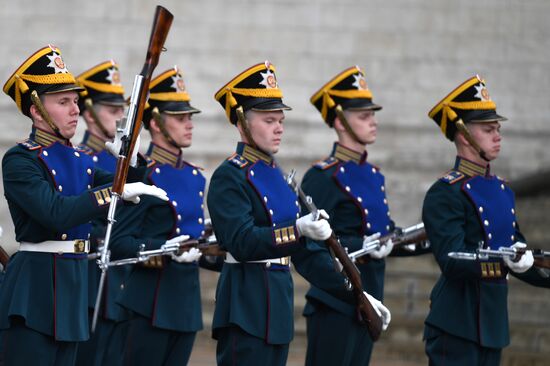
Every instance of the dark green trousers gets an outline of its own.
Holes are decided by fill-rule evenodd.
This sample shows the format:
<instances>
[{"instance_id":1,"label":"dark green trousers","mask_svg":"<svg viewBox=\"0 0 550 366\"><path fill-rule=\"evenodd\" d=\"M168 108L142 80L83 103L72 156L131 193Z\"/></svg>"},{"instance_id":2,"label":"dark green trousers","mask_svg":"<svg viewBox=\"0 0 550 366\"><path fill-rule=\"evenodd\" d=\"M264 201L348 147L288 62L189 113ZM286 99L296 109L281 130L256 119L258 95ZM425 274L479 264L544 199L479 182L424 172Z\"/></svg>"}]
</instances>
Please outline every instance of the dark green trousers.
<instances>
[{"instance_id":1,"label":"dark green trousers","mask_svg":"<svg viewBox=\"0 0 550 366\"><path fill-rule=\"evenodd\" d=\"M307 325L307 342L306 366L327 366L331 365L348 366L368 366L373 348L373 343L366 327L361 325L354 319L347 315L341 314L322 304L315 304L315 311L306 317Z\"/></svg>"},{"instance_id":2,"label":"dark green trousers","mask_svg":"<svg viewBox=\"0 0 550 366\"><path fill-rule=\"evenodd\" d=\"M129 322L128 334L125 345L124 366L176 366L187 365L192 349L196 334L196 332L180 332L157 328L152 326L150 319L135 314Z\"/></svg>"},{"instance_id":3,"label":"dark green trousers","mask_svg":"<svg viewBox=\"0 0 550 366\"><path fill-rule=\"evenodd\" d=\"M476 343L462 338L451 335L433 327L426 325L426 345L425 349L428 357L430 366L499 366L501 358L501 349L483 347Z\"/></svg>"},{"instance_id":4,"label":"dark green trousers","mask_svg":"<svg viewBox=\"0 0 550 366\"><path fill-rule=\"evenodd\" d=\"M81 366L118 366L122 365L123 359L124 348L130 322L126 321L119 323L99 317L97 323L95 332L91 335L89 340L85 342L81 342L78 347L76 365ZM90 310L90 325L92 322L93 312Z\"/></svg>"},{"instance_id":5,"label":"dark green trousers","mask_svg":"<svg viewBox=\"0 0 550 366\"><path fill-rule=\"evenodd\" d=\"M23 319L17 318L12 320L10 328L2 331L1 339L3 343L1 348L3 352L3 366L24 366L28 365L39 366L71 366L75 365L78 342L61 342L57 341L52 337L38 332L26 327Z\"/></svg>"},{"instance_id":6,"label":"dark green trousers","mask_svg":"<svg viewBox=\"0 0 550 366\"><path fill-rule=\"evenodd\" d=\"M216 330L216 335L218 339L217 348L217 366L224 366L285 366L288 356L289 344L277 345L272 345L268 344L262 339L251 335L245 332L239 327L235 326L221 328Z\"/></svg>"}]
</instances>

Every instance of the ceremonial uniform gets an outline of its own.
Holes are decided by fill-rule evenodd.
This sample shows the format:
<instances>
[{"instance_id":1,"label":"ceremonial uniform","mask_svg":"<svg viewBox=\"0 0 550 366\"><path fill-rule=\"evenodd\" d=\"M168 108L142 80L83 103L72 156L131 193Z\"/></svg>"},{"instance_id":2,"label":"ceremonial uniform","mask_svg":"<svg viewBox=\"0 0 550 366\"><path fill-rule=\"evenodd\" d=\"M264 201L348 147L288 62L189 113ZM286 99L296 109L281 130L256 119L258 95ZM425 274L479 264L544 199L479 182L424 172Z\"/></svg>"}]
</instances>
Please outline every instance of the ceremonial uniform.
<instances>
[{"instance_id":1,"label":"ceremonial uniform","mask_svg":"<svg viewBox=\"0 0 550 366\"><path fill-rule=\"evenodd\" d=\"M118 300L119 304L132 313L124 358L124 365L184 365L188 363L196 333L203 328L202 319L198 261L180 263L167 256L157 256L142 264L138 264L133 267ZM195 240L205 235L203 204L205 181L200 168L182 159L180 145L175 153L161 147L152 142L147 152L148 162L146 181L165 190L169 198L167 202L156 199L144 198L138 207L124 211L117 217L116 232L113 237L112 253L114 259L135 257L142 243L146 243L148 248L160 248L168 240L184 234ZM151 131L150 120L154 117L157 124L164 124L161 114L177 115L192 114L200 112L189 104L189 98L180 71L174 67L151 80L149 106L144 114L145 126ZM176 144L165 128L164 140ZM154 109L156 116L152 117Z\"/></svg>"},{"instance_id":2,"label":"ceremonial uniform","mask_svg":"<svg viewBox=\"0 0 550 366\"><path fill-rule=\"evenodd\" d=\"M302 182L303 191L312 198L315 203L326 210L330 217L331 225L342 244L350 253L362 249L364 237L378 233L383 236L394 230L394 224L390 217L390 213L385 191L385 179L379 168L367 162L367 153L354 150L337 141L328 157L316 163L306 173ZM372 349L373 343L366 327L358 323L355 308L345 304L313 285L306 295L307 302L303 313L307 318L308 346L306 365L368 365ZM335 109L338 105L345 111L379 111L382 107L372 102L372 94L367 85L363 71L356 66L345 70L333 78L311 97L311 102L318 110L329 127L333 128L336 115ZM357 263L365 291L381 301L383 297L385 262L383 258L364 257L367 263ZM345 335L345 337L334 337L334 332ZM366 142L362 141L361 146L363 150Z\"/></svg>"},{"instance_id":3,"label":"ceremonial uniform","mask_svg":"<svg viewBox=\"0 0 550 366\"><path fill-rule=\"evenodd\" d=\"M21 142L6 153L2 161L4 190L15 228L16 239L20 244L19 250L10 260L0 292L0 329L2 329L6 364L69 365L74 363L77 342L87 340L89 335L87 313L88 296L87 291L87 257L90 220L106 213L106 208L110 199L110 187L106 184L112 181L112 175L94 168L92 158L79 149L72 146L68 140L34 127L29 138ZM17 70L4 86L4 92L14 99L22 112L30 117L30 91L35 90L40 94L82 90L75 83L74 77L68 72L61 58L59 49L49 46L38 51Z\"/></svg>"},{"instance_id":4,"label":"ceremonial uniform","mask_svg":"<svg viewBox=\"0 0 550 366\"><path fill-rule=\"evenodd\" d=\"M290 257L300 274L337 298L346 306L353 308L354 300L343 284L343 277L335 272L331 259L326 250L304 236L299 231L301 222L299 202L296 193L290 189L272 155L248 143L239 142L235 152L215 170L211 180L207 202L217 239L222 247L228 251L227 258L219 279L216 294L216 305L213 322L213 337L218 340L217 353L217 365L286 365L289 343L294 336L293 317L293 287L289 264ZM245 112L251 110L259 113L289 109L281 100L282 94L276 82L273 65L266 63L253 66L236 77L217 92L215 97L224 108L230 123L237 124L236 109L242 106ZM239 125L246 123L240 120Z\"/></svg>"},{"instance_id":5,"label":"ceremonial uniform","mask_svg":"<svg viewBox=\"0 0 550 366\"><path fill-rule=\"evenodd\" d=\"M458 155L454 168L432 185L425 197L423 211L423 220L433 253L442 273L431 294L430 310L425 322L424 338L426 342L426 349L431 365L499 365L501 349L509 344L508 312L507 307L507 276L509 269L502 260L465 261L448 257L449 252L473 252L479 247L489 248L508 247L518 241L525 241L516 223L514 195L506 182L490 173L489 167L482 166ZM462 84L431 110L430 117L434 119L448 138L454 140L459 121L478 123L501 121L505 119L496 114L496 107L489 97L484 82L477 76Z\"/></svg>"},{"instance_id":6,"label":"ceremonial uniform","mask_svg":"<svg viewBox=\"0 0 550 366\"><path fill-rule=\"evenodd\" d=\"M86 89L80 93L79 106L81 115L88 113L84 118L88 124L87 118L91 118L98 131L94 133L87 128L81 143L77 147L91 156L96 168L115 173L117 159L105 149L105 142L114 138L115 134L115 124L110 121L101 120L97 112L99 108L109 108L114 107L121 112L126 104L124 97L124 89L120 82L119 66L112 59L92 67L76 77L77 82ZM79 345L76 364L84 366L89 365L120 365L127 332L127 326L114 327L117 323L126 321L129 317L127 311L118 305L115 301L130 270L129 266L117 266L109 269L106 275L101 307L96 326L95 331L89 340ZM88 261L88 297L89 319L91 324L93 315L101 273L95 259ZM102 245L106 229L106 216L93 221L90 239L91 247L91 252L97 253L98 247ZM109 115L110 120L117 117Z\"/></svg>"}]
</instances>

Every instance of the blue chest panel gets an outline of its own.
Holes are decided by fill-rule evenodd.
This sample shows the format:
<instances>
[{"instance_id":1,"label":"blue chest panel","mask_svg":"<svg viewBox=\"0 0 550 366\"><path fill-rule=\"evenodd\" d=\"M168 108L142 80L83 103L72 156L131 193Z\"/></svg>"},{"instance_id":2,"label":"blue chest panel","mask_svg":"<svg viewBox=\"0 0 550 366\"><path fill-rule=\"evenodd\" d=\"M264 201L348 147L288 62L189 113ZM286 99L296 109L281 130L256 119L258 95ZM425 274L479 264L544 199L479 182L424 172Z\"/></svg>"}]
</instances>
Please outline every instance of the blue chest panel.
<instances>
[{"instance_id":1,"label":"blue chest panel","mask_svg":"<svg viewBox=\"0 0 550 366\"><path fill-rule=\"evenodd\" d=\"M296 219L299 215L299 206L296 193L292 191L286 182L281 172L277 167L273 167L262 161L259 161L247 169L247 179L259 196L273 227L278 227Z\"/></svg>"},{"instance_id":2,"label":"blue chest panel","mask_svg":"<svg viewBox=\"0 0 550 366\"><path fill-rule=\"evenodd\" d=\"M71 147L66 146L56 142L40 151L39 156L46 166L54 182L55 190L63 196L76 196L91 188L93 182L94 164L91 157ZM74 227L64 233L67 234L66 239L87 239L91 228L91 224L87 223Z\"/></svg>"},{"instance_id":3,"label":"blue chest panel","mask_svg":"<svg viewBox=\"0 0 550 366\"><path fill-rule=\"evenodd\" d=\"M486 246L496 250L500 247L509 247L516 241L515 234L516 219L515 214L515 201L513 192L501 180L496 177L488 177L477 176L465 181L462 186L462 190L469 198L474 205L485 234L485 240Z\"/></svg>"},{"instance_id":4,"label":"blue chest panel","mask_svg":"<svg viewBox=\"0 0 550 366\"><path fill-rule=\"evenodd\" d=\"M205 184L205 179L197 168L187 165L182 168L175 168L167 164L156 164L148 177L152 183L166 191L169 198L174 218L175 226L171 236L183 235L184 234L189 235L193 238L198 238L202 235L204 228L203 200Z\"/></svg>"},{"instance_id":5,"label":"blue chest panel","mask_svg":"<svg viewBox=\"0 0 550 366\"><path fill-rule=\"evenodd\" d=\"M391 228L390 214L385 192L384 177L375 167L366 162L362 164L357 164L354 162L350 161L339 166L335 172L334 176L338 184L345 194L349 196L358 207L361 212L364 230L364 234L370 235L379 232L383 235L387 234Z\"/></svg>"},{"instance_id":6,"label":"blue chest panel","mask_svg":"<svg viewBox=\"0 0 550 366\"><path fill-rule=\"evenodd\" d=\"M95 164L95 166L106 171L114 173L116 169L117 159L112 155L105 150L104 150L99 153L94 155L92 158Z\"/></svg>"}]
</instances>

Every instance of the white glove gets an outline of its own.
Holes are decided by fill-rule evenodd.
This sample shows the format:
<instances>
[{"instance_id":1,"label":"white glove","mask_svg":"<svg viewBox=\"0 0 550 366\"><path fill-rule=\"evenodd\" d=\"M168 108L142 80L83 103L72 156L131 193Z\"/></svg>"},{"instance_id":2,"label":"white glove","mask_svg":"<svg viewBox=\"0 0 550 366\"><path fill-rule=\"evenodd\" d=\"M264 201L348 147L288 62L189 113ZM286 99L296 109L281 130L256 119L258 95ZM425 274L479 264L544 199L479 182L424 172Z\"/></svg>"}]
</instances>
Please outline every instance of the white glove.
<instances>
[{"instance_id":1,"label":"white glove","mask_svg":"<svg viewBox=\"0 0 550 366\"><path fill-rule=\"evenodd\" d=\"M515 262L509 257L504 257L503 259L505 263L513 272L520 273L526 272L530 268L531 268L534 262L534 259L531 251L527 250L521 257L519 261ZM526 243L521 242L517 242L510 247L512 248L520 249L524 249L527 247Z\"/></svg>"},{"instance_id":2,"label":"white glove","mask_svg":"<svg viewBox=\"0 0 550 366\"><path fill-rule=\"evenodd\" d=\"M123 200L130 201L137 204L141 201L139 196L143 194L153 196L165 201L168 201L167 193L164 190L153 185L147 185L141 182L136 182L132 183L128 183L124 185L124 189L121 197Z\"/></svg>"},{"instance_id":3,"label":"white glove","mask_svg":"<svg viewBox=\"0 0 550 366\"><path fill-rule=\"evenodd\" d=\"M363 247L361 248L365 249L365 248L369 243L378 239L381 235L381 233L379 232L376 233L369 236L364 236L363 241Z\"/></svg>"},{"instance_id":4,"label":"white glove","mask_svg":"<svg viewBox=\"0 0 550 366\"><path fill-rule=\"evenodd\" d=\"M118 158L120 150L122 144L120 135L117 132L117 135L113 141L109 141L105 142L105 146L107 151L113 156ZM133 168L137 166L137 156L139 151L140 145L140 136L138 135L130 160L130 164Z\"/></svg>"},{"instance_id":5,"label":"white glove","mask_svg":"<svg viewBox=\"0 0 550 366\"><path fill-rule=\"evenodd\" d=\"M370 253L370 256L375 259L381 259L387 257L391 252L393 248L393 243L391 239L390 239L385 242L386 243L382 245L381 244L379 249L375 251Z\"/></svg>"},{"instance_id":6,"label":"white glove","mask_svg":"<svg viewBox=\"0 0 550 366\"><path fill-rule=\"evenodd\" d=\"M369 301L372 305L377 314L382 318L383 326L382 324L382 329L385 330L387 329L391 321L391 314L388 308L387 308L378 300L369 294L365 291L363 291L365 295Z\"/></svg>"},{"instance_id":7,"label":"white glove","mask_svg":"<svg viewBox=\"0 0 550 366\"><path fill-rule=\"evenodd\" d=\"M327 220L329 217L327 213L323 210L319 210L319 212L321 219L315 221L312 213L301 217L296 220L296 226L298 230L299 234L310 238L314 240L325 240L329 238L332 232L330 225Z\"/></svg>"},{"instance_id":8,"label":"white glove","mask_svg":"<svg viewBox=\"0 0 550 366\"><path fill-rule=\"evenodd\" d=\"M197 248L193 247L188 251L183 252L181 255L177 255L173 253L171 253L171 259L179 263L189 263L197 261L202 255L202 252Z\"/></svg>"}]
</instances>

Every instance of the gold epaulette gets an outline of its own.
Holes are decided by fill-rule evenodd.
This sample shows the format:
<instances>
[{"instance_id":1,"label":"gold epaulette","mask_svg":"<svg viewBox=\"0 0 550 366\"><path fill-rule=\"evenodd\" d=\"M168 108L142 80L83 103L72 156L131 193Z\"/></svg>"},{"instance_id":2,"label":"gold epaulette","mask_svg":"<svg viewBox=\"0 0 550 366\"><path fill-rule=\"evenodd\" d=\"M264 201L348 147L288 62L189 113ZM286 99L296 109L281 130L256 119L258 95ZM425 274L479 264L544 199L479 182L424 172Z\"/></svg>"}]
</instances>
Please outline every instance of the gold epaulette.
<instances>
[{"instance_id":1,"label":"gold epaulette","mask_svg":"<svg viewBox=\"0 0 550 366\"><path fill-rule=\"evenodd\" d=\"M297 241L296 240L295 230L294 226L289 226L287 227L279 228L273 230L273 235L275 242L276 245L282 245Z\"/></svg>"},{"instance_id":2,"label":"gold epaulette","mask_svg":"<svg viewBox=\"0 0 550 366\"><path fill-rule=\"evenodd\" d=\"M318 161L313 164L314 167L323 170L325 170L335 165L339 162L339 160L332 156L329 157L323 160Z\"/></svg>"},{"instance_id":3,"label":"gold epaulette","mask_svg":"<svg viewBox=\"0 0 550 366\"><path fill-rule=\"evenodd\" d=\"M453 184L465 178L466 176L462 173L456 170L450 170L443 176L439 179L442 181L449 184Z\"/></svg>"},{"instance_id":4,"label":"gold epaulette","mask_svg":"<svg viewBox=\"0 0 550 366\"><path fill-rule=\"evenodd\" d=\"M29 138L26 139L18 142L18 146L19 145L26 149L31 151L36 150L42 147L41 145Z\"/></svg>"}]
</instances>

